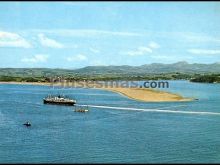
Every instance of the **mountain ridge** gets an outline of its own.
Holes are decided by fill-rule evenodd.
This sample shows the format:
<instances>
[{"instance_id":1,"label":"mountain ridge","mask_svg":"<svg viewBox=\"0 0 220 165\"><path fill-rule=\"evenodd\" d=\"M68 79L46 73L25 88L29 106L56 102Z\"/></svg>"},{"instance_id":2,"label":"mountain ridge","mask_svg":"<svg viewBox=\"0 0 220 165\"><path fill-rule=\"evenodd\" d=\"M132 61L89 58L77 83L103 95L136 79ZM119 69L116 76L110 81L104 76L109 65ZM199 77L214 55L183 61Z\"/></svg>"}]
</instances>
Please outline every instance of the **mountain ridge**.
<instances>
[{"instance_id":1,"label":"mountain ridge","mask_svg":"<svg viewBox=\"0 0 220 165\"><path fill-rule=\"evenodd\" d=\"M158 63L146 64L138 66L120 65L98 66L88 66L81 68L77 69L45 68L0 68L0 76L6 76L10 75L17 76L41 76L62 75L107 75L111 74L120 75L137 75L152 74L173 73L177 72L182 73L199 73L197 74L206 73L220 73L220 63L218 62L210 64L206 64L196 63L190 64L185 61L180 61L175 63L169 64Z\"/></svg>"}]
</instances>

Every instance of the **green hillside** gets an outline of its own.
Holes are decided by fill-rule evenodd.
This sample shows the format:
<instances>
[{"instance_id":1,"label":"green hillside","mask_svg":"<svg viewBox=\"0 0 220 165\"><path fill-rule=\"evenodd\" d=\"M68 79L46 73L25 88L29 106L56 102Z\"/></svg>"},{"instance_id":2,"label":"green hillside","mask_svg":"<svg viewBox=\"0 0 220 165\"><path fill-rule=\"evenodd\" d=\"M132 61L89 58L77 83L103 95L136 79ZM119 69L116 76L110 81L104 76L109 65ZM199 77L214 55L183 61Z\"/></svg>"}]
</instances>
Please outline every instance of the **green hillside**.
<instances>
[{"instance_id":1,"label":"green hillside","mask_svg":"<svg viewBox=\"0 0 220 165\"><path fill-rule=\"evenodd\" d=\"M207 77L203 79L201 76L207 75L211 75L215 76L220 73L220 63L206 64L189 64L185 61L171 64L164 64L158 63L148 64L140 66L130 66L126 65L120 66L88 66L83 68L77 69L62 69L40 68L0 68L0 81L18 81L39 82L45 82L49 81L49 78L54 77L62 77L66 79L75 80L86 80L84 79L91 80L140 80L149 79L153 80L164 79L170 80L171 79L185 79L195 81L204 81Z\"/></svg>"}]
</instances>

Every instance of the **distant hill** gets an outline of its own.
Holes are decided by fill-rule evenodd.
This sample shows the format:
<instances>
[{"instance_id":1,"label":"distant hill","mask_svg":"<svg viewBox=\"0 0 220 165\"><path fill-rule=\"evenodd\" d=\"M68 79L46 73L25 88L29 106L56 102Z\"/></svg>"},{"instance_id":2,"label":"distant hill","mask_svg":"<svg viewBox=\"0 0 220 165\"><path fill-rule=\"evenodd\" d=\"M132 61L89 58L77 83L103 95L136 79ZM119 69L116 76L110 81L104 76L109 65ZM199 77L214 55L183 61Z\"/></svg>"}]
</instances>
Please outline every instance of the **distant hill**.
<instances>
[{"instance_id":1,"label":"distant hill","mask_svg":"<svg viewBox=\"0 0 220 165\"><path fill-rule=\"evenodd\" d=\"M199 63L190 64L184 61L183 61L171 64L169 64L155 63L142 65L140 66L130 66L126 65L118 66L88 66L83 68L77 69L61 69L39 68L0 68L0 76L13 76L24 77L29 76L29 77L33 76L37 77L46 76L44 77L53 76L59 76L63 75L67 76L82 75L91 75L89 76L96 75L139 75L167 73L177 73L175 72L191 74L192 73L199 73L197 74L206 73L220 73L220 63L206 64L197 64Z\"/></svg>"},{"instance_id":2,"label":"distant hill","mask_svg":"<svg viewBox=\"0 0 220 165\"><path fill-rule=\"evenodd\" d=\"M91 74L106 74L110 73L129 74L146 74L165 73L171 73L175 72L188 73L219 73L220 71L220 63L206 64L199 64L195 63L193 64L189 64L184 61L183 61L171 64L153 63L140 66L130 66L126 65L120 66L90 66L79 69L74 70L75 73L84 74L88 73Z\"/></svg>"}]
</instances>

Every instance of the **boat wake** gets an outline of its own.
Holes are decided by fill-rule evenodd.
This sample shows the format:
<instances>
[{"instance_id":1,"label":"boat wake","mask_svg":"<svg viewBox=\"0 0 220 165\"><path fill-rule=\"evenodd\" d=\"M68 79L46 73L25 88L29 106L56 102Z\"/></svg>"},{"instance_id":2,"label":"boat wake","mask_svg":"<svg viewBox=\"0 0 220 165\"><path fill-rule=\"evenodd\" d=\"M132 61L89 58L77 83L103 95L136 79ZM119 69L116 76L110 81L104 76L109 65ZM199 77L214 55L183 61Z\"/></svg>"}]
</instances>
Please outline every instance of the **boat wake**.
<instances>
[{"instance_id":1,"label":"boat wake","mask_svg":"<svg viewBox=\"0 0 220 165\"><path fill-rule=\"evenodd\" d=\"M125 110L137 111L152 112L167 113L172 113L187 114L191 114L206 115L219 115L220 117L220 113L216 112L212 112L196 111L187 111L177 110L157 109L146 109L136 108L120 107L105 106L101 105L83 105L75 104L81 106L86 106L95 108L110 109Z\"/></svg>"}]
</instances>

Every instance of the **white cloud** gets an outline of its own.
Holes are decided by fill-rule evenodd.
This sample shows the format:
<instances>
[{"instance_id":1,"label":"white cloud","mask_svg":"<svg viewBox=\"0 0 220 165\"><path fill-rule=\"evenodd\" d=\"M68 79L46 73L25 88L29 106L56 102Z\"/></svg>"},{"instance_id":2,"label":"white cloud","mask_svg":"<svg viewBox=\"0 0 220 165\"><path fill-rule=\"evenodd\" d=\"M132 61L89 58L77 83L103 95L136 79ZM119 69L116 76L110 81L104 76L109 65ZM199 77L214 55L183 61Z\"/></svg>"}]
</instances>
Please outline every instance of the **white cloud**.
<instances>
[{"instance_id":1,"label":"white cloud","mask_svg":"<svg viewBox=\"0 0 220 165\"><path fill-rule=\"evenodd\" d=\"M218 36L214 36L208 35L204 33L185 32L184 31L180 32L174 31L156 31L158 32L152 31L143 31L140 33L142 36L149 37L154 37L162 39L171 39L175 41L183 41L193 43L205 43L210 42L218 44L220 43L220 38Z\"/></svg>"},{"instance_id":2,"label":"white cloud","mask_svg":"<svg viewBox=\"0 0 220 165\"><path fill-rule=\"evenodd\" d=\"M191 49L187 50L187 51L193 54L199 54L202 55L200 54L205 55L213 55L220 54L220 50L216 50L206 49Z\"/></svg>"},{"instance_id":3,"label":"white cloud","mask_svg":"<svg viewBox=\"0 0 220 165\"><path fill-rule=\"evenodd\" d=\"M93 48L89 48L90 51L94 53L99 53L100 51L100 50Z\"/></svg>"},{"instance_id":4,"label":"white cloud","mask_svg":"<svg viewBox=\"0 0 220 165\"><path fill-rule=\"evenodd\" d=\"M148 53L146 52L152 53L152 49L148 47L145 47L142 46L138 47L137 51L141 53Z\"/></svg>"},{"instance_id":5,"label":"white cloud","mask_svg":"<svg viewBox=\"0 0 220 165\"><path fill-rule=\"evenodd\" d=\"M31 63L46 62L48 58L48 55L37 54L37 55L32 56L34 57L28 58L24 58L20 60L23 62Z\"/></svg>"},{"instance_id":6,"label":"white cloud","mask_svg":"<svg viewBox=\"0 0 220 165\"><path fill-rule=\"evenodd\" d=\"M86 56L82 54L78 54L78 55L70 57L67 57L66 60L70 62L73 61L86 61L87 59L87 57Z\"/></svg>"},{"instance_id":7,"label":"white cloud","mask_svg":"<svg viewBox=\"0 0 220 165\"><path fill-rule=\"evenodd\" d=\"M160 45L155 42L151 41L148 46L153 49L156 49L160 47Z\"/></svg>"},{"instance_id":8,"label":"white cloud","mask_svg":"<svg viewBox=\"0 0 220 165\"><path fill-rule=\"evenodd\" d=\"M60 43L52 39L48 38L43 34L38 34L38 37L40 42L42 46L53 48L63 48L64 47L63 44Z\"/></svg>"},{"instance_id":9,"label":"white cloud","mask_svg":"<svg viewBox=\"0 0 220 165\"><path fill-rule=\"evenodd\" d=\"M155 42L151 41L148 45L149 46L140 46L135 50L131 51L123 52L120 54L125 54L131 56L139 56L143 55L147 53L152 53L154 49L156 49L160 47L160 45Z\"/></svg>"},{"instance_id":10,"label":"white cloud","mask_svg":"<svg viewBox=\"0 0 220 165\"><path fill-rule=\"evenodd\" d=\"M26 48L30 48L32 47L31 44L19 35L15 33L12 33L0 31L0 47L15 47Z\"/></svg>"},{"instance_id":11,"label":"white cloud","mask_svg":"<svg viewBox=\"0 0 220 165\"><path fill-rule=\"evenodd\" d=\"M152 49L148 47L145 47L142 46L138 47L136 50L132 51L122 52L122 54L125 54L131 56L139 56L143 55L147 53L152 53Z\"/></svg>"},{"instance_id":12,"label":"white cloud","mask_svg":"<svg viewBox=\"0 0 220 165\"><path fill-rule=\"evenodd\" d=\"M134 32L115 31L100 30L94 29L61 29L57 30L53 29L48 30L42 29L33 29L32 32L37 32L51 34L59 36L68 37L92 37L109 36L122 36L126 37L133 36L142 36L142 34Z\"/></svg>"},{"instance_id":13,"label":"white cloud","mask_svg":"<svg viewBox=\"0 0 220 165\"><path fill-rule=\"evenodd\" d=\"M189 42L200 43L210 42L219 44L220 43L220 39L212 36L205 35L205 34L189 33L181 33L180 32L179 37L181 37Z\"/></svg>"}]
</instances>

